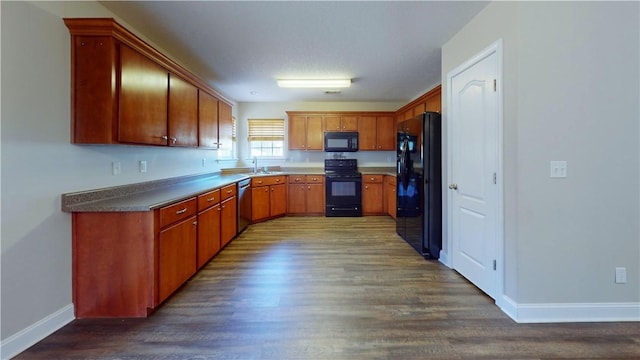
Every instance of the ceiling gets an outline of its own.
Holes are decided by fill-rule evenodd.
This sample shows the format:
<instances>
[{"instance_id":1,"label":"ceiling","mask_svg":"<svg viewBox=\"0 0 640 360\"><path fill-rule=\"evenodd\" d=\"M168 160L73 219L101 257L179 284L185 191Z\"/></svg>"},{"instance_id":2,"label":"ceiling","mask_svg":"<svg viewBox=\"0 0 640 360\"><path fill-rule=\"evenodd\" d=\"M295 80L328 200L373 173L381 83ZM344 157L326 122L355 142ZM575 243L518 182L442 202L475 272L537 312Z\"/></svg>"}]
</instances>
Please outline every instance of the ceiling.
<instances>
[{"instance_id":1,"label":"ceiling","mask_svg":"<svg viewBox=\"0 0 640 360\"><path fill-rule=\"evenodd\" d=\"M230 99L237 102L324 101L410 101L441 82L441 47L489 2L483 1L358 1L273 1L100 1L103 5L167 53ZM324 89L282 89L277 87L276 78L341 78L352 78L352 85L337 94L326 94Z\"/></svg>"}]
</instances>

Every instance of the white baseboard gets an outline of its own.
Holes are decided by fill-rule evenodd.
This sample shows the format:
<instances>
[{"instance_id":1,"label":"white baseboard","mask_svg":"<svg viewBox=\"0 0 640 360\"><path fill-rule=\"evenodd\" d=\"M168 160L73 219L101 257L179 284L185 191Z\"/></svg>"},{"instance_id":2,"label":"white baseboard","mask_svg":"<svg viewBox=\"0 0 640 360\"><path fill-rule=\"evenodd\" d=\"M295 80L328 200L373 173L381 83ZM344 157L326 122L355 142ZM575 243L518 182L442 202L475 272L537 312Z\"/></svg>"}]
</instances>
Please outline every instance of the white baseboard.
<instances>
[{"instance_id":1,"label":"white baseboard","mask_svg":"<svg viewBox=\"0 0 640 360\"><path fill-rule=\"evenodd\" d=\"M449 258L447 252L441 250L439 254L439 261L446 266L450 268L452 268L450 264Z\"/></svg>"},{"instance_id":2,"label":"white baseboard","mask_svg":"<svg viewBox=\"0 0 640 360\"><path fill-rule=\"evenodd\" d=\"M0 343L0 356L2 360L9 359L17 355L43 339L64 326L75 319L73 304L69 304L61 309L13 335Z\"/></svg>"},{"instance_id":3,"label":"white baseboard","mask_svg":"<svg viewBox=\"0 0 640 360\"><path fill-rule=\"evenodd\" d=\"M505 296L501 302L495 302L502 310L515 321L519 323L546 323L569 322L622 322L633 321L640 322L640 303L562 303L518 304L511 299Z\"/></svg>"}]
</instances>

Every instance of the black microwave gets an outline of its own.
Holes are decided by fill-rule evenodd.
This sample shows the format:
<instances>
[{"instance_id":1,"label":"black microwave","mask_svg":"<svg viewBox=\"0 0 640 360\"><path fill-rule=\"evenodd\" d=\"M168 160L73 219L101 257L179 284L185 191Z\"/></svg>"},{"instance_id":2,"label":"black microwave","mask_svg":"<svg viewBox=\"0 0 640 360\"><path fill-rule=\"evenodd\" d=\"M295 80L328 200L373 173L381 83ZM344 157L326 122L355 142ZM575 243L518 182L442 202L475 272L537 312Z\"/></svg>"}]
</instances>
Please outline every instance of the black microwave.
<instances>
[{"instance_id":1,"label":"black microwave","mask_svg":"<svg viewBox=\"0 0 640 360\"><path fill-rule=\"evenodd\" d=\"M324 152L354 152L358 151L358 132L324 132Z\"/></svg>"}]
</instances>

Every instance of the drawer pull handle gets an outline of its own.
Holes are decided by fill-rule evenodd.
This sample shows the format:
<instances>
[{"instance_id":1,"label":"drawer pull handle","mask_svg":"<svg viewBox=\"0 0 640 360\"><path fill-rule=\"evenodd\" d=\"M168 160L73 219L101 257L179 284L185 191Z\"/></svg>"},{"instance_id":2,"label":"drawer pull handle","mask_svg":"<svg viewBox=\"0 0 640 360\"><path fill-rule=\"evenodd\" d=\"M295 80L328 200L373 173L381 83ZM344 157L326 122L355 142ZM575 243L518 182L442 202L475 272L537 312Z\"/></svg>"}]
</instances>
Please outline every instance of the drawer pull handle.
<instances>
[{"instance_id":1,"label":"drawer pull handle","mask_svg":"<svg viewBox=\"0 0 640 360\"><path fill-rule=\"evenodd\" d=\"M207 202L211 202L215 200L215 197L210 197L212 198L207 199Z\"/></svg>"},{"instance_id":2,"label":"drawer pull handle","mask_svg":"<svg viewBox=\"0 0 640 360\"><path fill-rule=\"evenodd\" d=\"M178 214L182 214L186 212L187 210L187 208L184 208L184 209L176 211L177 216Z\"/></svg>"},{"instance_id":3,"label":"drawer pull handle","mask_svg":"<svg viewBox=\"0 0 640 360\"><path fill-rule=\"evenodd\" d=\"M230 194L234 191L233 190L229 190L225 193Z\"/></svg>"},{"instance_id":4,"label":"drawer pull handle","mask_svg":"<svg viewBox=\"0 0 640 360\"><path fill-rule=\"evenodd\" d=\"M280 181L279 177L277 180L276 178L276 182L280 182Z\"/></svg>"}]
</instances>

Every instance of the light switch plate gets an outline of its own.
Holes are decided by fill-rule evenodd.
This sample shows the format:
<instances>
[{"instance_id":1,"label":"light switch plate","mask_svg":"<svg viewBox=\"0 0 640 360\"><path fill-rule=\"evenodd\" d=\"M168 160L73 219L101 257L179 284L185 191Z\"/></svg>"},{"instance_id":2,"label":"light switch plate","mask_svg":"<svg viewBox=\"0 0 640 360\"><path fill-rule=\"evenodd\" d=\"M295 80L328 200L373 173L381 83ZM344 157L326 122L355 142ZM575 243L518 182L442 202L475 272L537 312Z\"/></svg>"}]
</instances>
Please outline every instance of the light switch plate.
<instances>
[{"instance_id":1,"label":"light switch plate","mask_svg":"<svg viewBox=\"0 0 640 360\"><path fill-rule=\"evenodd\" d=\"M567 162L565 161L550 161L550 177L553 178L566 178L567 176Z\"/></svg>"},{"instance_id":2,"label":"light switch plate","mask_svg":"<svg viewBox=\"0 0 640 360\"><path fill-rule=\"evenodd\" d=\"M141 160L139 163L139 171L142 173L146 173L147 171L147 161L145 160Z\"/></svg>"}]
</instances>

